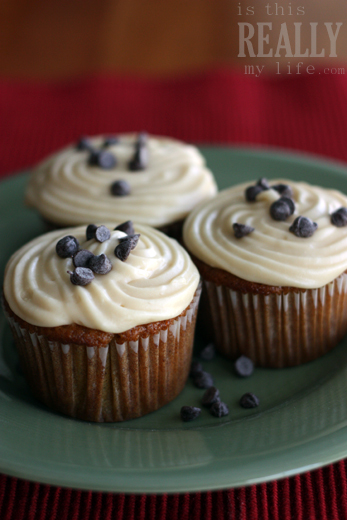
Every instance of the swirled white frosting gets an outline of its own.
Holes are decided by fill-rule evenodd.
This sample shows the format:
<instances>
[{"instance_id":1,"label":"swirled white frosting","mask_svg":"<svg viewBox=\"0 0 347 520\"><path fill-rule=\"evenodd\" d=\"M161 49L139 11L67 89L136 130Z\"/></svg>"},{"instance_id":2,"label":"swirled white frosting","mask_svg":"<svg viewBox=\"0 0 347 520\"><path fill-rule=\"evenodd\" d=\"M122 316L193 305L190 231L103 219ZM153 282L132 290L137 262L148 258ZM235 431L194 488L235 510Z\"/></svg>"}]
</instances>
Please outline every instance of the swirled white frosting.
<instances>
[{"instance_id":1,"label":"swirled white frosting","mask_svg":"<svg viewBox=\"0 0 347 520\"><path fill-rule=\"evenodd\" d=\"M38 237L21 248L11 257L6 267L4 283L4 295L12 311L30 324L45 327L52 327L74 323L106 332L120 333L139 325L172 318L178 316L190 303L198 286L199 274L186 251L174 240L154 229L140 225L135 225L135 231L141 234L138 244L124 263L115 256L114 251L119 242L118 238L126 236L122 231L111 231L111 239L99 244L95 239L86 241L86 226L55 231ZM74 271L72 258L63 259L58 256L55 250L57 241L65 235L74 235L78 240L81 248L90 250L96 255L103 253L107 255L112 264L112 270L106 275L95 275L94 280L87 286L76 286L71 283L67 270ZM111 230L116 226L106 225Z\"/></svg>"},{"instance_id":2,"label":"swirled white frosting","mask_svg":"<svg viewBox=\"0 0 347 520\"><path fill-rule=\"evenodd\" d=\"M325 189L300 182L294 182L287 180L272 180L271 184L287 184L292 187L295 206L295 213L283 222L273 220L269 212L270 206L280 195L273 189L261 193L254 202L246 202L244 191L252 182L245 183L220 192L214 199L198 206L189 216L185 223L183 233L185 243L190 251L198 258L209 265L229 272L245 280L273 286L286 286L302 288L317 288L329 283L347 269L347 227L337 227L331 224L330 214L342 206L347 208L347 197L338 191ZM289 231L290 226L298 215L310 218L319 225L311 238L299 238ZM240 239L235 238L232 227L233 223L245 224L256 228L253 232Z\"/></svg>"},{"instance_id":3,"label":"swirled white frosting","mask_svg":"<svg viewBox=\"0 0 347 520\"><path fill-rule=\"evenodd\" d=\"M93 222L134 220L139 223L160 227L182 219L200 202L215 195L217 189L212 173L206 168L204 159L197 148L172 139L155 137L148 138L149 164L145 170L138 172L128 171L128 164L134 153L135 134L119 135L119 142L106 149L115 154L118 163L114 168L107 170L88 164L89 151L77 151L75 144L51 156L37 167L32 173L26 193L26 201L29 205L37 208L43 217L57 225L70 226ZM111 196L110 185L117 180L125 180L131 186L131 195L120 197ZM104 140L101 136L89 140L98 149Z\"/></svg>"}]
</instances>

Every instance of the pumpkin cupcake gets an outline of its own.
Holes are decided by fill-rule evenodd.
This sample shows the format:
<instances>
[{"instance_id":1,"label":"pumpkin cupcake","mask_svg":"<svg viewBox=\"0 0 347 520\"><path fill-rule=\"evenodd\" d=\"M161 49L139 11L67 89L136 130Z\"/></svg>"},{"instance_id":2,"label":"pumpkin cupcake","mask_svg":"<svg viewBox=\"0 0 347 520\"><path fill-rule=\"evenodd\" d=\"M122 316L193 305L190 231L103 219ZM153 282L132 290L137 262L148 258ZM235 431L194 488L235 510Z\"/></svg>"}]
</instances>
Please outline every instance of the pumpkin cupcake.
<instances>
[{"instance_id":1,"label":"pumpkin cupcake","mask_svg":"<svg viewBox=\"0 0 347 520\"><path fill-rule=\"evenodd\" d=\"M235 358L243 353L260 366L279 367L296 365L316 358L333 348L347 332L347 197L340 192L289 180L275 180L269 184L264 178L256 183L245 183L225 190L212 200L201 204L189 216L184 225L184 243L196 263L206 287L216 346L226 357Z\"/></svg>"},{"instance_id":2,"label":"pumpkin cupcake","mask_svg":"<svg viewBox=\"0 0 347 520\"><path fill-rule=\"evenodd\" d=\"M195 320L199 297L199 274L186 251L174 240L154 229L141 225L132 226L130 221L117 226L85 226L50 232L30 242L15 253L7 264L4 281L4 308L12 329L24 373L35 396L49 407L69 416L90 421L121 421L141 416L157 409L174 399L182 390L189 372L193 343Z\"/></svg>"},{"instance_id":3,"label":"pumpkin cupcake","mask_svg":"<svg viewBox=\"0 0 347 520\"><path fill-rule=\"evenodd\" d=\"M116 222L132 219L138 223L153 226L176 238L181 238L183 220L197 204L216 195L217 188L211 171L207 168L203 157L196 147L172 139L161 137L149 137L146 133L120 135L116 137L109 136L86 138L56 153L33 169L26 193L26 202L31 206L36 208L51 228L81 225L93 222Z\"/></svg>"}]
</instances>

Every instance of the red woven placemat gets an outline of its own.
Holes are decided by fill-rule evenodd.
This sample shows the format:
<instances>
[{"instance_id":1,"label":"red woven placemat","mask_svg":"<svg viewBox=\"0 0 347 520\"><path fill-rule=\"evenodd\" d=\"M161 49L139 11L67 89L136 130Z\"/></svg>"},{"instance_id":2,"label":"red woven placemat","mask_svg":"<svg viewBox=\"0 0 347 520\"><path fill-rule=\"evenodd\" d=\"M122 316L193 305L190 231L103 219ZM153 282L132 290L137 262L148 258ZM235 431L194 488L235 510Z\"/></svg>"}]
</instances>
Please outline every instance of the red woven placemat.
<instances>
[{"instance_id":1,"label":"red woven placemat","mask_svg":"<svg viewBox=\"0 0 347 520\"><path fill-rule=\"evenodd\" d=\"M168 135L192 142L214 144L251 144L296 149L347 161L346 129L347 125L347 80L342 76L327 76L318 72L311 77L251 78L226 71L212 71L201 75L164 81L110 78L95 78L56 84L34 84L1 80L0 88L0 175L5 176L30 166L50 152L77 139L81 134L114 133L144 129L152 133ZM0 520L63 520L141 520L235 519L240 520L334 520L347 519L347 477L345 460L320 470L272 483L227 491L163 496L130 495L83 492L37 484L5 476L0 477Z\"/></svg>"}]
</instances>

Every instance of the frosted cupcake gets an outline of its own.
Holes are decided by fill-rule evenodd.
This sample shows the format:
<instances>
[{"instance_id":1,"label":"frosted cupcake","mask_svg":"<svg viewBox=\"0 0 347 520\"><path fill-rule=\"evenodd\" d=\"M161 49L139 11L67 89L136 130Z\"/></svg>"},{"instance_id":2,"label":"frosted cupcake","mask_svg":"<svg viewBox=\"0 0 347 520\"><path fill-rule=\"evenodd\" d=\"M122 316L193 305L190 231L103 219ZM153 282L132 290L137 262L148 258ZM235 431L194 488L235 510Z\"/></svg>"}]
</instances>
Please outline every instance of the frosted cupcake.
<instances>
[{"instance_id":1,"label":"frosted cupcake","mask_svg":"<svg viewBox=\"0 0 347 520\"><path fill-rule=\"evenodd\" d=\"M231 358L243 354L252 358L257 365L275 367L296 365L316 358L335 346L347 331L347 197L339 192L288 180L271 181L271 187L264 178L255 184L245 183L223 191L216 198L197 207L188 218L184 227L184 242L196 262L206 286L216 345L222 353Z\"/></svg>"},{"instance_id":2,"label":"frosted cupcake","mask_svg":"<svg viewBox=\"0 0 347 520\"><path fill-rule=\"evenodd\" d=\"M212 174L205 164L205 160L197 148L172 139L160 137L148 137L146 133L121 135L117 137L97 137L83 139L51 156L33 170L26 193L26 201L30 206L35 207L50 225L56 227L72 226L97 222L118 221L132 219L140 224L150 225L180 239L183 219L200 202L210 198L216 194L217 188Z\"/></svg>"},{"instance_id":3,"label":"frosted cupcake","mask_svg":"<svg viewBox=\"0 0 347 520\"><path fill-rule=\"evenodd\" d=\"M35 239L16 252L7 263L4 282L4 308L10 323L25 375L35 396L49 407L70 416L91 421L120 421L141 416L159 408L175 398L183 388L189 371L199 293L199 274L186 251L173 240L157 230L137 224L134 231L128 221L113 230L113 226L86 226L50 232Z\"/></svg>"}]
</instances>

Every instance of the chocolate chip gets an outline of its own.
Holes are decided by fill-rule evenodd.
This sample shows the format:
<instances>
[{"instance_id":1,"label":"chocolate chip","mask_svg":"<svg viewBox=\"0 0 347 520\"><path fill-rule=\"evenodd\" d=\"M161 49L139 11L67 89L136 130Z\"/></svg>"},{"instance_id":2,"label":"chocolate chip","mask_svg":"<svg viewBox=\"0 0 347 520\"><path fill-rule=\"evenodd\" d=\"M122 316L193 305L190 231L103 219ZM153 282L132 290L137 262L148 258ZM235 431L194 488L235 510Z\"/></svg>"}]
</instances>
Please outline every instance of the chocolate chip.
<instances>
[{"instance_id":1,"label":"chocolate chip","mask_svg":"<svg viewBox=\"0 0 347 520\"><path fill-rule=\"evenodd\" d=\"M126 261L130 254L131 250L131 245L130 241L124 241L119 243L116 247L114 251L116 257L122 261Z\"/></svg>"},{"instance_id":2,"label":"chocolate chip","mask_svg":"<svg viewBox=\"0 0 347 520\"><path fill-rule=\"evenodd\" d=\"M106 255L105 254L101 254L97 256L92 255L94 256L89 260L88 266L95 274L99 274L103 275L106 274L111 271L112 267L112 265L110 261Z\"/></svg>"},{"instance_id":3,"label":"chocolate chip","mask_svg":"<svg viewBox=\"0 0 347 520\"><path fill-rule=\"evenodd\" d=\"M337 210L331 214L331 222L334 226L339 227L343 227L347 225L347 209L346 207L342 207Z\"/></svg>"},{"instance_id":4,"label":"chocolate chip","mask_svg":"<svg viewBox=\"0 0 347 520\"><path fill-rule=\"evenodd\" d=\"M292 225L290 226L289 231L296 235L297 237L306 238L311 237L316 230L318 226L317 223L314 222L310 219L306 217L298 216L294 221Z\"/></svg>"},{"instance_id":5,"label":"chocolate chip","mask_svg":"<svg viewBox=\"0 0 347 520\"><path fill-rule=\"evenodd\" d=\"M270 189L270 186L266 178L260 178L257 183L257 186L261 187L262 191L264 191Z\"/></svg>"},{"instance_id":6,"label":"chocolate chip","mask_svg":"<svg viewBox=\"0 0 347 520\"><path fill-rule=\"evenodd\" d=\"M200 357L205 361L210 361L215 358L216 354L216 352L215 347L213 343L210 343L200 351Z\"/></svg>"},{"instance_id":7,"label":"chocolate chip","mask_svg":"<svg viewBox=\"0 0 347 520\"><path fill-rule=\"evenodd\" d=\"M233 224L234 236L237 238L241 238L246 236L252 232L256 229L250 226L236 223Z\"/></svg>"},{"instance_id":8,"label":"chocolate chip","mask_svg":"<svg viewBox=\"0 0 347 520\"><path fill-rule=\"evenodd\" d=\"M245 197L248 202L255 202L256 198L259 193L263 191L263 190L260 186L256 185L254 186L249 186L245 191Z\"/></svg>"},{"instance_id":9,"label":"chocolate chip","mask_svg":"<svg viewBox=\"0 0 347 520\"><path fill-rule=\"evenodd\" d=\"M126 196L130 194L131 190L130 186L128 182L124 180L119 180L114 182L111 186L111 191L112 195L117 196Z\"/></svg>"},{"instance_id":10,"label":"chocolate chip","mask_svg":"<svg viewBox=\"0 0 347 520\"><path fill-rule=\"evenodd\" d=\"M246 408L254 408L258 406L260 402L258 397L255 394L251 393L246 393L241 397L240 402L241 407Z\"/></svg>"},{"instance_id":11,"label":"chocolate chip","mask_svg":"<svg viewBox=\"0 0 347 520\"><path fill-rule=\"evenodd\" d=\"M199 417L201 413L201 409L197 407L189 406L183 406L180 411L180 414L182 421L187 422L194 420L198 417Z\"/></svg>"},{"instance_id":12,"label":"chocolate chip","mask_svg":"<svg viewBox=\"0 0 347 520\"><path fill-rule=\"evenodd\" d=\"M102 243L110 239L111 234L109 230L106 226L102 225L101 224L95 231L95 238L97 241Z\"/></svg>"},{"instance_id":13,"label":"chocolate chip","mask_svg":"<svg viewBox=\"0 0 347 520\"><path fill-rule=\"evenodd\" d=\"M136 246L139 240L140 234L134 234L123 237L119 239L120 243L127 242L131 243L130 244L131 250L135 249Z\"/></svg>"},{"instance_id":14,"label":"chocolate chip","mask_svg":"<svg viewBox=\"0 0 347 520\"><path fill-rule=\"evenodd\" d=\"M97 166L103 169L111 169L117 164L116 157L111 153L104 150L93 150L90 155L89 158L89 164L93 166Z\"/></svg>"},{"instance_id":15,"label":"chocolate chip","mask_svg":"<svg viewBox=\"0 0 347 520\"><path fill-rule=\"evenodd\" d=\"M148 138L146 133L142 132L138 136L135 146L135 152L133 158L129 162L128 167L130 171L140 171L145 169L148 165L149 156L148 152L147 141Z\"/></svg>"},{"instance_id":16,"label":"chocolate chip","mask_svg":"<svg viewBox=\"0 0 347 520\"><path fill-rule=\"evenodd\" d=\"M236 374L242 377L249 377L254 371L254 366L253 361L249 358L245 356L241 355L236 361L235 360L234 367Z\"/></svg>"},{"instance_id":17,"label":"chocolate chip","mask_svg":"<svg viewBox=\"0 0 347 520\"><path fill-rule=\"evenodd\" d=\"M117 144L119 142L119 138L115 136L108 136L104 139L102 147L103 146L105 148L109 146L111 146Z\"/></svg>"},{"instance_id":18,"label":"chocolate chip","mask_svg":"<svg viewBox=\"0 0 347 520\"><path fill-rule=\"evenodd\" d=\"M97 226L94 224L89 224L86 229L86 239L89 240L94 239L95 237L95 232L98 226Z\"/></svg>"},{"instance_id":19,"label":"chocolate chip","mask_svg":"<svg viewBox=\"0 0 347 520\"><path fill-rule=\"evenodd\" d=\"M114 228L114 230L118 230L123 232L127 234L128 235L133 235L135 232L132 221L130 220L121 224Z\"/></svg>"},{"instance_id":20,"label":"chocolate chip","mask_svg":"<svg viewBox=\"0 0 347 520\"><path fill-rule=\"evenodd\" d=\"M255 202L257 195L261 192L269 189L270 187L268 182L266 178L260 178L256 184L257 185L252 185L245 189L245 197L247 201L251 202Z\"/></svg>"},{"instance_id":21,"label":"chocolate chip","mask_svg":"<svg viewBox=\"0 0 347 520\"><path fill-rule=\"evenodd\" d=\"M141 133L140 131L137 137L137 143L140 145L146 145L148 142L148 133L143 131Z\"/></svg>"},{"instance_id":22,"label":"chocolate chip","mask_svg":"<svg viewBox=\"0 0 347 520\"><path fill-rule=\"evenodd\" d=\"M219 400L219 395L220 395L219 391L216 387L212 386L205 391L201 401L204 406L209 407L214 403Z\"/></svg>"},{"instance_id":23,"label":"chocolate chip","mask_svg":"<svg viewBox=\"0 0 347 520\"><path fill-rule=\"evenodd\" d=\"M227 406L224 402L219 401L215 401L217 402L213 403L210 409L210 411L211 415L212 415L219 418L225 416L229 414L229 410Z\"/></svg>"},{"instance_id":24,"label":"chocolate chip","mask_svg":"<svg viewBox=\"0 0 347 520\"><path fill-rule=\"evenodd\" d=\"M77 267L73 272L69 271L67 271L70 276L70 279L73 284L76 285L84 286L88 284L94 279L94 275L92 271L88 268L81 267Z\"/></svg>"},{"instance_id":25,"label":"chocolate chip","mask_svg":"<svg viewBox=\"0 0 347 520\"><path fill-rule=\"evenodd\" d=\"M213 386L213 380L212 375L204 371L203 371L199 373L193 378L193 382L197 387L202 389L206 389L212 386Z\"/></svg>"},{"instance_id":26,"label":"chocolate chip","mask_svg":"<svg viewBox=\"0 0 347 520\"><path fill-rule=\"evenodd\" d=\"M56 245L56 252L60 258L67 258L72 256L72 255L78 251L79 247L79 243L77 239L75 237L68 235L59 240Z\"/></svg>"},{"instance_id":27,"label":"chocolate chip","mask_svg":"<svg viewBox=\"0 0 347 520\"><path fill-rule=\"evenodd\" d=\"M292 199L285 197L281 197L276 201L271 204L270 209L270 214L273 219L277 221L284 221L295 212L295 205Z\"/></svg>"},{"instance_id":28,"label":"chocolate chip","mask_svg":"<svg viewBox=\"0 0 347 520\"><path fill-rule=\"evenodd\" d=\"M73 255L73 263L75 267L89 267L88 262L95 256L92 252L88 250L83 249L78 251Z\"/></svg>"},{"instance_id":29,"label":"chocolate chip","mask_svg":"<svg viewBox=\"0 0 347 520\"><path fill-rule=\"evenodd\" d=\"M192 377L194 377L203 372L203 368L200 362L196 361L194 361L191 363L190 374L188 374Z\"/></svg>"},{"instance_id":30,"label":"chocolate chip","mask_svg":"<svg viewBox=\"0 0 347 520\"><path fill-rule=\"evenodd\" d=\"M288 185L284 184L279 184L275 185L269 186L276 191L282 196L292 198L293 196L293 192L292 188Z\"/></svg>"},{"instance_id":31,"label":"chocolate chip","mask_svg":"<svg viewBox=\"0 0 347 520\"><path fill-rule=\"evenodd\" d=\"M80 151L89 150L87 151L92 151L93 149L93 147L89 139L85 137L81 137L78 142L76 146L76 149Z\"/></svg>"}]
</instances>

